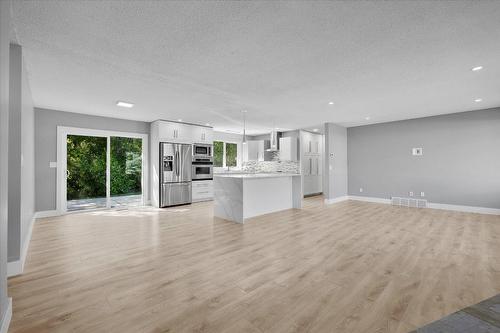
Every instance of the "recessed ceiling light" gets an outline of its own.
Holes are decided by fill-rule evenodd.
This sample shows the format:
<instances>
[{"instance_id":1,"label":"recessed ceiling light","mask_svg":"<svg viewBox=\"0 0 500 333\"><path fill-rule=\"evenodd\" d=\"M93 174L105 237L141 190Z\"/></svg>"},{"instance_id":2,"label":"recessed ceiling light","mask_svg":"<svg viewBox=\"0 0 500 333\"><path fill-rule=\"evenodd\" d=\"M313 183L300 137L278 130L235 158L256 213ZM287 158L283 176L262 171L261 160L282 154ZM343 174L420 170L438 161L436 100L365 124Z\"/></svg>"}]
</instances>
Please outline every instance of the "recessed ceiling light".
<instances>
[{"instance_id":1,"label":"recessed ceiling light","mask_svg":"<svg viewBox=\"0 0 500 333\"><path fill-rule=\"evenodd\" d=\"M207 123L204 125L209 126L210 126L210 123Z\"/></svg>"},{"instance_id":2,"label":"recessed ceiling light","mask_svg":"<svg viewBox=\"0 0 500 333\"><path fill-rule=\"evenodd\" d=\"M477 67L473 67L472 70L473 71L478 71L483 69L483 66L475 66Z\"/></svg>"},{"instance_id":3,"label":"recessed ceiling light","mask_svg":"<svg viewBox=\"0 0 500 333\"><path fill-rule=\"evenodd\" d=\"M182 119L178 119L178 122L182 122L183 120Z\"/></svg>"},{"instance_id":4,"label":"recessed ceiling light","mask_svg":"<svg viewBox=\"0 0 500 333\"><path fill-rule=\"evenodd\" d=\"M364 118L367 120L370 120L370 117L368 116Z\"/></svg>"},{"instance_id":5,"label":"recessed ceiling light","mask_svg":"<svg viewBox=\"0 0 500 333\"><path fill-rule=\"evenodd\" d=\"M478 98L474 100L476 103L480 102L483 100L480 98Z\"/></svg>"},{"instance_id":6,"label":"recessed ceiling light","mask_svg":"<svg viewBox=\"0 0 500 333\"><path fill-rule=\"evenodd\" d=\"M318 129L316 128L312 130L315 132L318 132Z\"/></svg>"},{"instance_id":7,"label":"recessed ceiling light","mask_svg":"<svg viewBox=\"0 0 500 333\"><path fill-rule=\"evenodd\" d=\"M117 101L116 105L120 107L131 108L135 105L132 103L121 101Z\"/></svg>"},{"instance_id":8,"label":"recessed ceiling light","mask_svg":"<svg viewBox=\"0 0 500 333\"><path fill-rule=\"evenodd\" d=\"M335 103L331 101L327 104L332 105Z\"/></svg>"}]
</instances>

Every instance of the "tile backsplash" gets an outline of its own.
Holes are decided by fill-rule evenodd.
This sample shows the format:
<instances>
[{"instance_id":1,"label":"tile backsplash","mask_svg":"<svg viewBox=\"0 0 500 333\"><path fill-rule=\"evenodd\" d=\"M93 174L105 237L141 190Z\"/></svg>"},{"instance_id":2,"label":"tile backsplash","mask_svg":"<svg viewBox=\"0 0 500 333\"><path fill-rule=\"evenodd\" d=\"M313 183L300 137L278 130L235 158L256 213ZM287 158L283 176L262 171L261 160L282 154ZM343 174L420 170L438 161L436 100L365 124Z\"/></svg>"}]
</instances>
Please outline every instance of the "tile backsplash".
<instances>
[{"instance_id":1,"label":"tile backsplash","mask_svg":"<svg viewBox=\"0 0 500 333\"><path fill-rule=\"evenodd\" d=\"M242 167L243 171L247 172L258 173L270 173L274 172L293 173L299 173L299 163L295 161L284 161L275 160L271 161L252 161L244 162Z\"/></svg>"}]
</instances>

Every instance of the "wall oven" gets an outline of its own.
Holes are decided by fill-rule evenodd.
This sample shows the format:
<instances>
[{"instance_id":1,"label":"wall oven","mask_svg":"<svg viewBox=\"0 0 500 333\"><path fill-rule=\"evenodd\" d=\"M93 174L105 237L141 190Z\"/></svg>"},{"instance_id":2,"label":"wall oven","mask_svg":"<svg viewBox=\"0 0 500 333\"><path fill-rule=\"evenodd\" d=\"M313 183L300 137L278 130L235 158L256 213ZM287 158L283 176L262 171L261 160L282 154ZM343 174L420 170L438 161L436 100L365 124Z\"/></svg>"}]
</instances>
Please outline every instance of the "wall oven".
<instances>
[{"instance_id":1,"label":"wall oven","mask_svg":"<svg viewBox=\"0 0 500 333\"><path fill-rule=\"evenodd\" d=\"M193 161L192 164L192 179L193 181L200 180L212 180L213 178L213 164L212 162L202 161Z\"/></svg>"},{"instance_id":2,"label":"wall oven","mask_svg":"<svg viewBox=\"0 0 500 333\"><path fill-rule=\"evenodd\" d=\"M212 148L213 150L213 148L212 144L193 144L193 159L203 158L204 159L208 158L211 160L213 156Z\"/></svg>"}]
</instances>

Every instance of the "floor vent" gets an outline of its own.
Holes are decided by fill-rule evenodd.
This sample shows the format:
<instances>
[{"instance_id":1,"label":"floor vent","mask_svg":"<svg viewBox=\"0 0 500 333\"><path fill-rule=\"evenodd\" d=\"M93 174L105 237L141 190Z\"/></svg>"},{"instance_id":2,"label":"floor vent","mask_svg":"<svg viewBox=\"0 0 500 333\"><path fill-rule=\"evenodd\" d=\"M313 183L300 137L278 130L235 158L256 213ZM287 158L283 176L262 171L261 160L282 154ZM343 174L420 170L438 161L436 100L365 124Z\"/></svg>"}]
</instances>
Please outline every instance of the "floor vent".
<instances>
[{"instance_id":1,"label":"floor vent","mask_svg":"<svg viewBox=\"0 0 500 333\"><path fill-rule=\"evenodd\" d=\"M418 208L427 208L427 200L422 199L410 198L395 197L391 197L391 204L395 206L407 207Z\"/></svg>"},{"instance_id":2,"label":"floor vent","mask_svg":"<svg viewBox=\"0 0 500 333\"><path fill-rule=\"evenodd\" d=\"M417 199L417 207L420 208L427 208L427 200L421 199Z\"/></svg>"}]
</instances>

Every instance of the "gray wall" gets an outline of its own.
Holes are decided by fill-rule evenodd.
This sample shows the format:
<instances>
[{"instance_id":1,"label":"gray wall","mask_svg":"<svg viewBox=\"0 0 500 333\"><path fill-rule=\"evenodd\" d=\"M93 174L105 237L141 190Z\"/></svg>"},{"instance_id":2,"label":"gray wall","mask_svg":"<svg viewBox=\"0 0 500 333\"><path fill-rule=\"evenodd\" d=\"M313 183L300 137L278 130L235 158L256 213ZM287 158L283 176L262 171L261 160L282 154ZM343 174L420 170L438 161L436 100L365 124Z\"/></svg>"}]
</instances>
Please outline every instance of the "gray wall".
<instances>
[{"instance_id":1,"label":"gray wall","mask_svg":"<svg viewBox=\"0 0 500 333\"><path fill-rule=\"evenodd\" d=\"M150 134L150 123L146 122L135 121L73 113L35 108L35 211L41 211L56 210L56 168L49 168L49 162L57 160L57 126L63 126L93 129L129 132L146 134ZM145 158L149 159L149 151Z\"/></svg>"},{"instance_id":2,"label":"gray wall","mask_svg":"<svg viewBox=\"0 0 500 333\"><path fill-rule=\"evenodd\" d=\"M411 190L418 196L423 191L429 202L447 204L494 208L500 208L500 108L468 112L350 128L348 130L348 173L349 195L357 195L382 198L389 198L394 195L408 197ZM411 148L423 147L423 156L412 156Z\"/></svg>"},{"instance_id":3,"label":"gray wall","mask_svg":"<svg viewBox=\"0 0 500 333\"><path fill-rule=\"evenodd\" d=\"M347 152L347 128L331 123L325 123L324 128L324 153L323 193L326 200L333 199L347 196L348 171Z\"/></svg>"},{"instance_id":4,"label":"gray wall","mask_svg":"<svg viewBox=\"0 0 500 333\"><path fill-rule=\"evenodd\" d=\"M28 74L23 59L22 74L22 96L21 94L22 102L21 107L22 113L21 136L21 199L21 249L26 249L26 245L29 229L34 217L35 207L35 168L34 157L35 159L34 146L35 142L34 135L34 107L31 90L28 79Z\"/></svg>"},{"instance_id":5,"label":"gray wall","mask_svg":"<svg viewBox=\"0 0 500 333\"><path fill-rule=\"evenodd\" d=\"M18 260L20 256L21 212L21 189L20 185L21 177L21 114L22 92L21 88L22 82L22 67L21 46L10 44L10 69L9 76L10 80L9 91L9 155L8 206L8 261Z\"/></svg>"},{"instance_id":6,"label":"gray wall","mask_svg":"<svg viewBox=\"0 0 500 333\"><path fill-rule=\"evenodd\" d=\"M8 209L8 262L20 260L34 213L34 109L26 71L23 61L22 50L20 45L10 44L10 70L9 75L10 79L9 94L9 150Z\"/></svg>"},{"instance_id":7,"label":"gray wall","mask_svg":"<svg viewBox=\"0 0 500 333\"><path fill-rule=\"evenodd\" d=\"M6 1L0 1L0 97L0 327L3 326L8 307L7 286L7 238L8 204L8 129L9 107L9 42L10 20L10 2Z\"/></svg>"}]
</instances>

